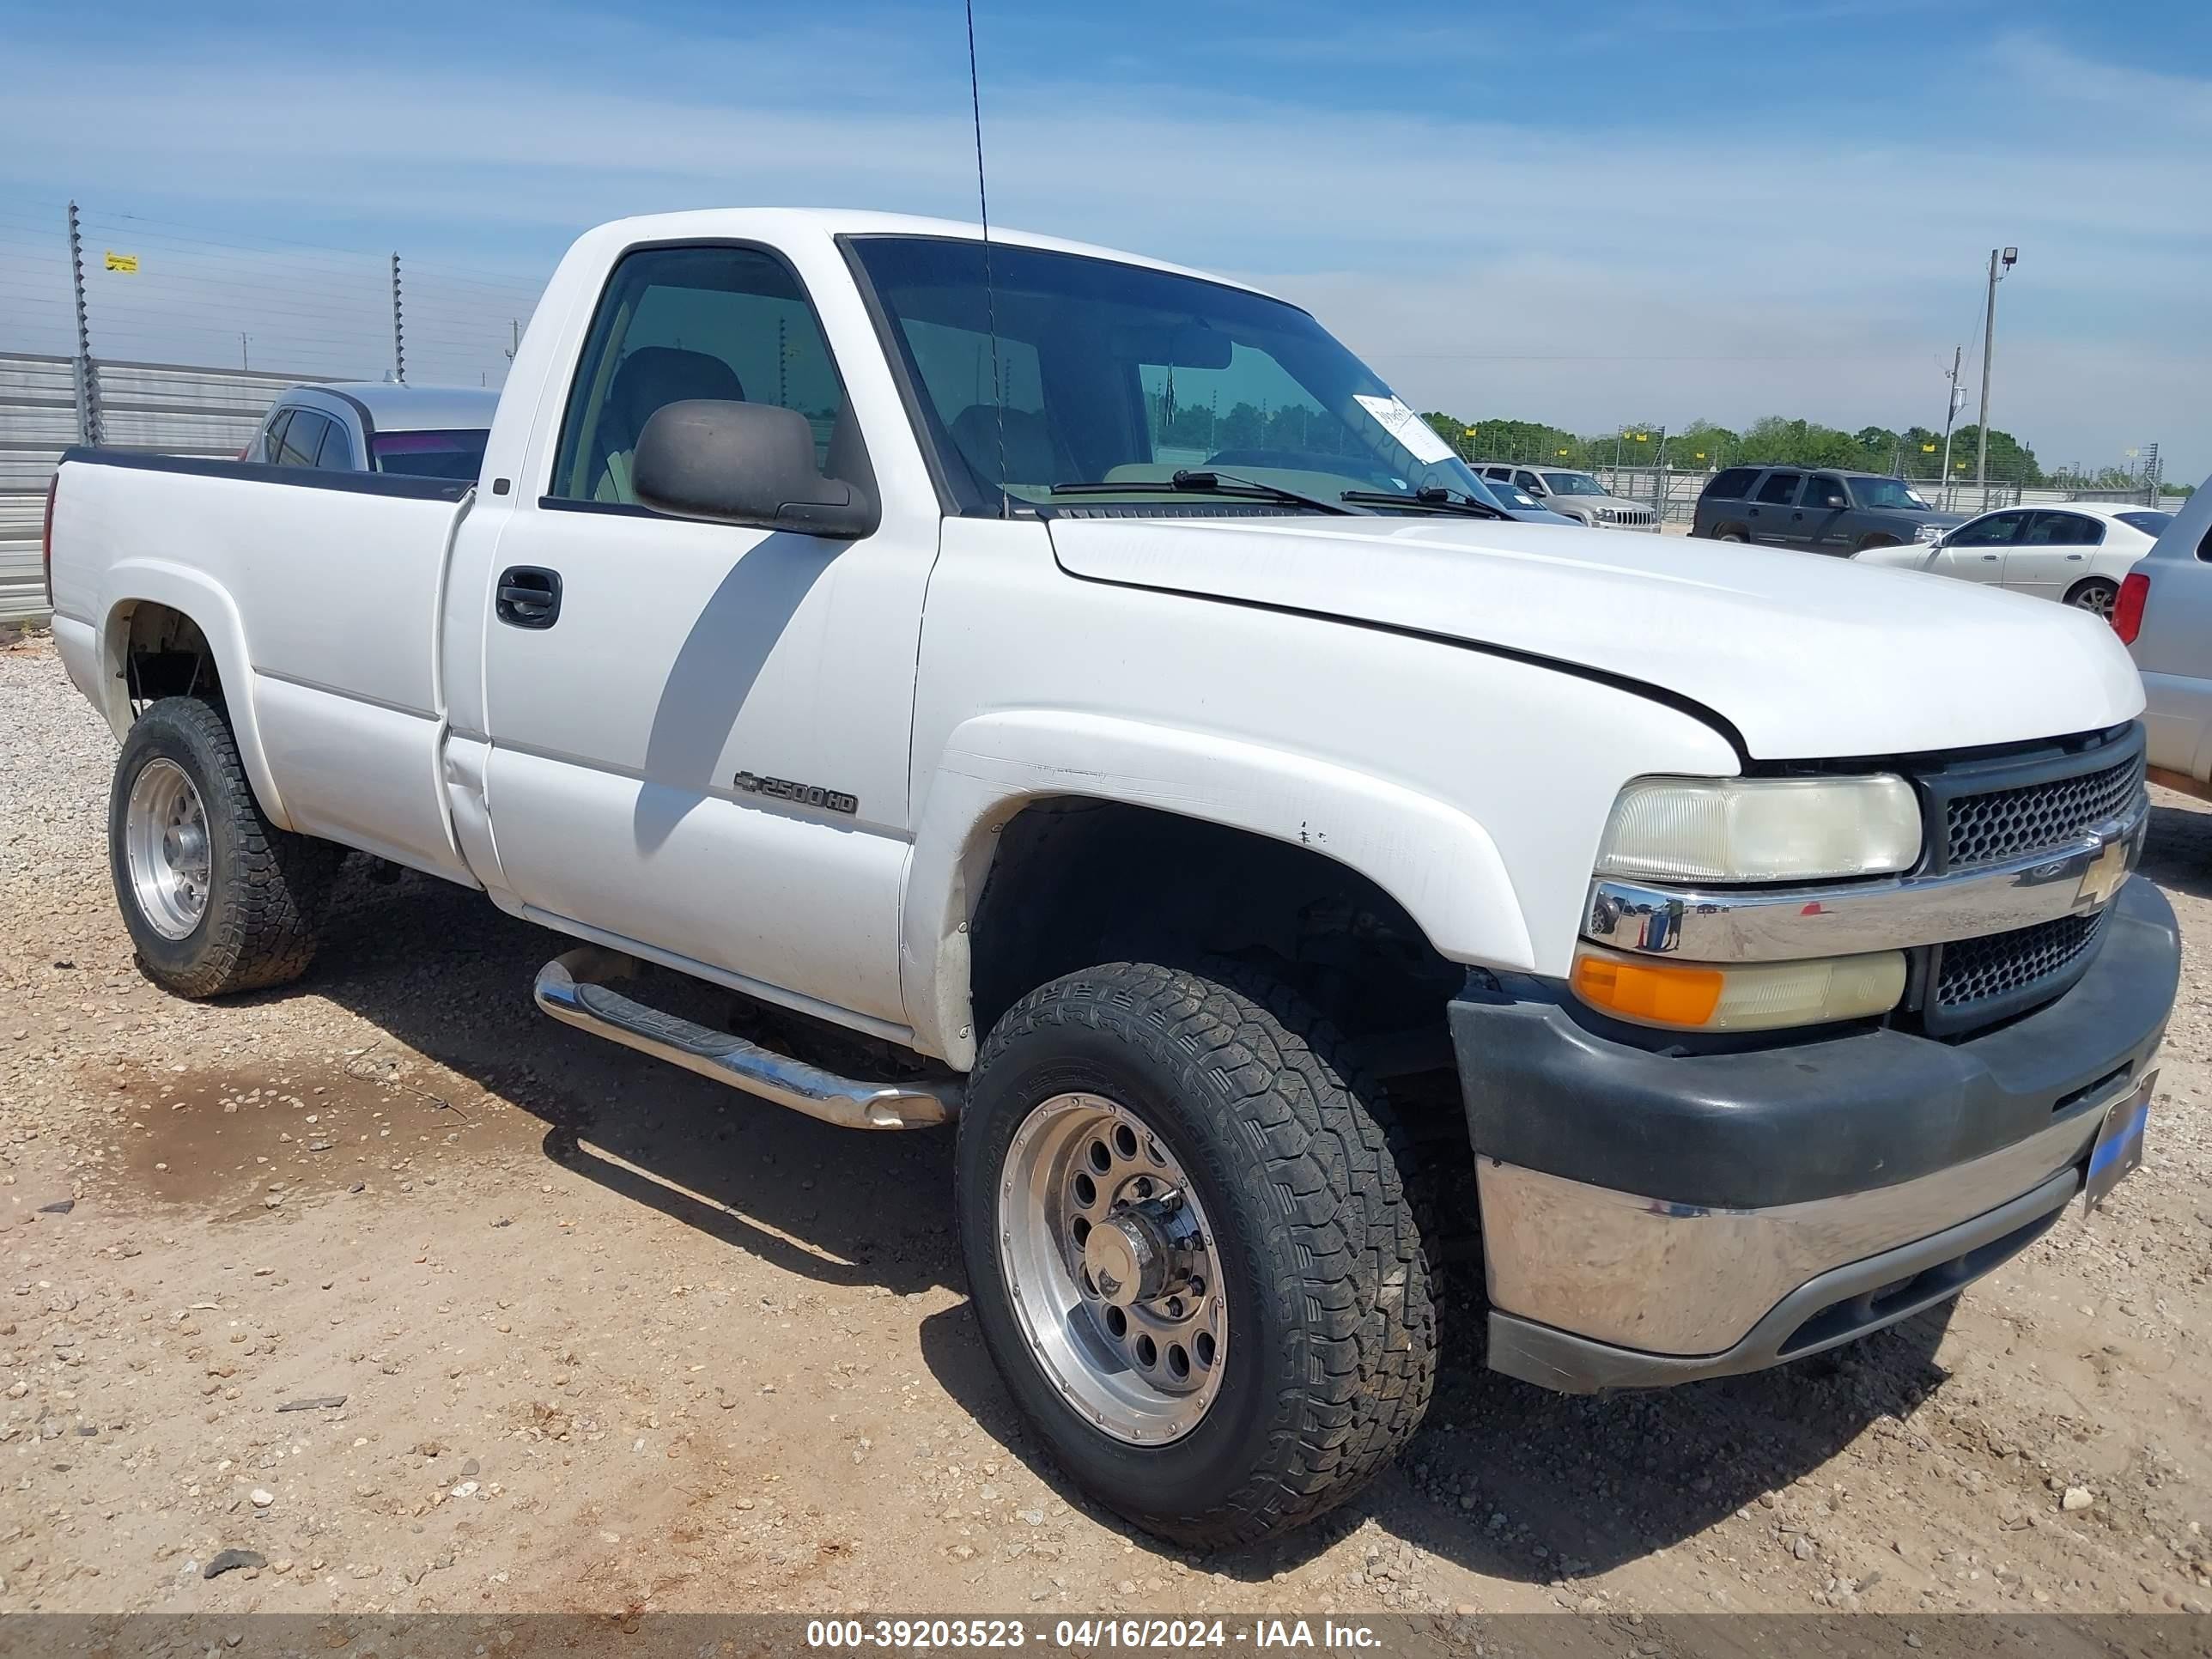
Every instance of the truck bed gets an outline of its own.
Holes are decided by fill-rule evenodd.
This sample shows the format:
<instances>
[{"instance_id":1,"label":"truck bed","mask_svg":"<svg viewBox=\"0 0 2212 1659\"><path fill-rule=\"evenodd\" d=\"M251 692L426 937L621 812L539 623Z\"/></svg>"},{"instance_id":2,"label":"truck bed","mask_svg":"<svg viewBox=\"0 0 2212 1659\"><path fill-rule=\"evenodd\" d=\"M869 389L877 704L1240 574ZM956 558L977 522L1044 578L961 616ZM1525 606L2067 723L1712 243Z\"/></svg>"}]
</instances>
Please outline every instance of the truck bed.
<instances>
[{"instance_id":1,"label":"truck bed","mask_svg":"<svg viewBox=\"0 0 2212 1659\"><path fill-rule=\"evenodd\" d=\"M171 604L206 629L228 699L251 702L249 769L282 782L281 812L291 828L357 845L434 872L467 878L451 849L435 765L444 708L439 641L447 551L471 485L461 482L73 448L64 455L57 483L52 574L58 641L94 702L109 708L104 636L123 600Z\"/></svg>"}]
</instances>

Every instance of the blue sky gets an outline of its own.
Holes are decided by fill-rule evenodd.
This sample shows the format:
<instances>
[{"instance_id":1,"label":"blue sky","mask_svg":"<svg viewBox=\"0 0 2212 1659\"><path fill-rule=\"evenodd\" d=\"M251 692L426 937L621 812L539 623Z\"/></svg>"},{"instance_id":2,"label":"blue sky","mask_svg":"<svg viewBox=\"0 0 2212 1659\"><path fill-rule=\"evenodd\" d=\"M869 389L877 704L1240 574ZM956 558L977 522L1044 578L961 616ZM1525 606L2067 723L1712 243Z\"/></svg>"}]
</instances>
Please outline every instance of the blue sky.
<instances>
[{"instance_id":1,"label":"blue sky","mask_svg":"<svg viewBox=\"0 0 2212 1659\"><path fill-rule=\"evenodd\" d=\"M1847 425L1939 423L1951 346L1978 347L1982 267L1991 245L2018 244L2021 264L2001 291L1994 417L2054 462L2107 463L2153 440L2191 481L2211 466L2212 8L2193 4L1752 0L1389 9L1300 4L986 3L976 18L994 218L1255 277L1312 307L1419 406L1548 419L1581 429L1788 412ZM377 266L315 250L402 248L422 269L416 378L495 376L505 322L578 228L629 212L720 204L836 204L973 216L964 33L957 5L428 4L34 7L2 3L10 95L0 103L0 348L68 325L53 228L63 199L85 202L94 252L138 240L142 281L94 273L94 320L134 355L213 357L249 330L263 364L304 372L378 360Z\"/></svg>"}]
</instances>

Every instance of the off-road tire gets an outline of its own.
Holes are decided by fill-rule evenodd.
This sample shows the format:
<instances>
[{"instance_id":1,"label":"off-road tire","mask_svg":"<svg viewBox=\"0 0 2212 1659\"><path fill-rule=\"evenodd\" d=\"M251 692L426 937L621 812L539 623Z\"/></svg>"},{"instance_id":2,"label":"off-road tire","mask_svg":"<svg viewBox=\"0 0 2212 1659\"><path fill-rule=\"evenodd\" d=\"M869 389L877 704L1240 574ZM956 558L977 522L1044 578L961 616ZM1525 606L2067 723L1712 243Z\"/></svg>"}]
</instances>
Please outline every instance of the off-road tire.
<instances>
[{"instance_id":1,"label":"off-road tire","mask_svg":"<svg viewBox=\"0 0 2212 1659\"><path fill-rule=\"evenodd\" d=\"M246 776L233 733L221 710L204 700L179 696L156 701L132 724L118 757L111 794L109 830L111 875L141 972L168 992L195 1000L289 983L305 973L316 951L314 920L342 853L334 845L277 829L263 813ZM206 908L196 927L183 939L168 939L150 924L139 906L128 866L125 831L129 798L140 769L155 758L167 759L183 770L200 796L206 817L210 860Z\"/></svg>"},{"instance_id":2,"label":"off-road tire","mask_svg":"<svg viewBox=\"0 0 2212 1659\"><path fill-rule=\"evenodd\" d=\"M1347 1498L1392 1460L1419 1428L1433 1389L1437 1349L1425 1219L1408 1196L1411 1145L1394 1127L1381 1089L1331 1027L1285 987L1238 964L1207 962L1198 969L1120 961L1071 974L1036 990L1006 1012L983 1044L959 1121L957 1161L959 1229L976 1312L988 1350L1018 1404L1082 1489L1148 1531L1200 1548L1248 1543L1299 1525ZM1137 1446L1108 1435L1071 1408L1031 1353L1005 1280L998 1245L997 1188L1011 1143L1024 1119L1042 1103L1066 1092L1102 1093L1139 1114L1170 1145L1212 1223L1228 1299L1229 1324L1221 1389L1194 1428L1167 1446Z\"/></svg>"}]
</instances>

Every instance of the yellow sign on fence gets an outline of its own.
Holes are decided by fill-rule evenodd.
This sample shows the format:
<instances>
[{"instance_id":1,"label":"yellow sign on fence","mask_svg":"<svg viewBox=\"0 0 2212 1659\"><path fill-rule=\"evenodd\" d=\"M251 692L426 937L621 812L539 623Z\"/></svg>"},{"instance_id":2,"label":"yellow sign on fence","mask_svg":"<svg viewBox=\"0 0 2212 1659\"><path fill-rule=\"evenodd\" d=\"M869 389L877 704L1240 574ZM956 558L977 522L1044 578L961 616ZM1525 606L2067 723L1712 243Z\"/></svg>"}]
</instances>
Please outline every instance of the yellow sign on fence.
<instances>
[{"instance_id":1,"label":"yellow sign on fence","mask_svg":"<svg viewBox=\"0 0 2212 1659\"><path fill-rule=\"evenodd\" d=\"M125 274L137 274L139 270L139 259L136 254L118 252L111 249L106 252L105 265L106 271Z\"/></svg>"}]
</instances>

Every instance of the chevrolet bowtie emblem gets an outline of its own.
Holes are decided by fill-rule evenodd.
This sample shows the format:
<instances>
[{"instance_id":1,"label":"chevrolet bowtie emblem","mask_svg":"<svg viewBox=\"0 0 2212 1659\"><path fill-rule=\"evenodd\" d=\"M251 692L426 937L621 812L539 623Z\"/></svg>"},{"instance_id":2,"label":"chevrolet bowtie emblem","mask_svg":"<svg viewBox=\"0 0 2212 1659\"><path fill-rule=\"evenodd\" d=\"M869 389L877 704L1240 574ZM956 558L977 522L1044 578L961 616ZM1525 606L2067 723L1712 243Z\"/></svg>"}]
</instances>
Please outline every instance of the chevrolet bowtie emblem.
<instances>
[{"instance_id":1,"label":"chevrolet bowtie emblem","mask_svg":"<svg viewBox=\"0 0 2212 1659\"><path fill-rule=\"evenodd\" d=\"M2126 842L2113 842L2100 850L2083 874L2075 902L2100 905L2108 901L2124 883L2129 872L2129 849Z\"/></svg>"}]
</instances>

